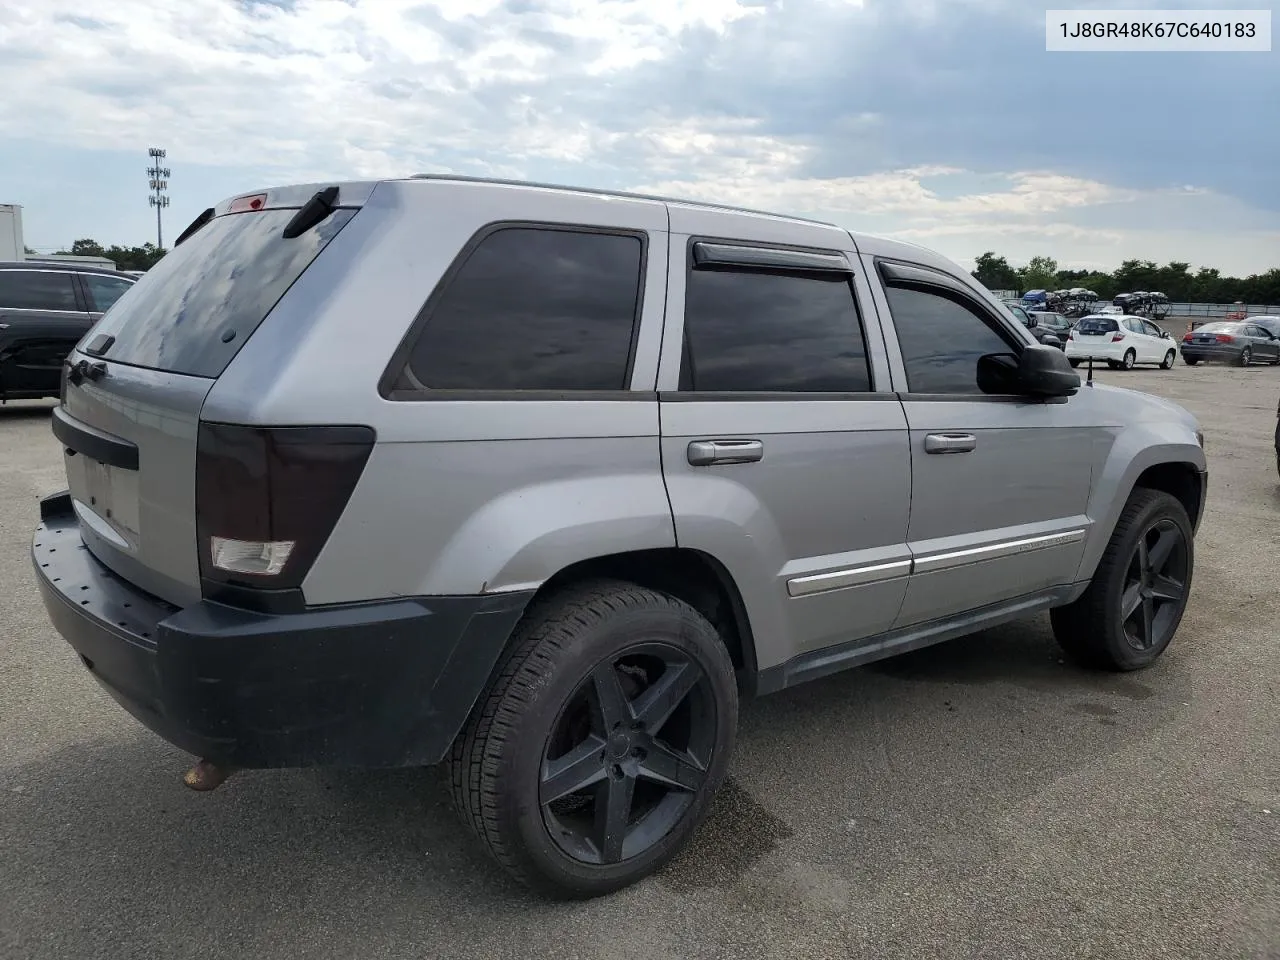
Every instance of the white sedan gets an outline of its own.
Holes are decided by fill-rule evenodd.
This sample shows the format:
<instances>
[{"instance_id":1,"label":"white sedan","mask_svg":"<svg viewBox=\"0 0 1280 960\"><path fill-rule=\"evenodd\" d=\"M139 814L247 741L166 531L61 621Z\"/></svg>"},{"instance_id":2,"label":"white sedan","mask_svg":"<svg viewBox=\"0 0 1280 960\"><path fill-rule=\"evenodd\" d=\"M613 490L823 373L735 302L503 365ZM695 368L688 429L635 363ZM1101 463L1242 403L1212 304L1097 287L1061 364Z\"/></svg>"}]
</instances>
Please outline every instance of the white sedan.
<instances>
[{"instance_id":1,"label":"white sedan","mask_svg":"<svg viewBox=\"0 0 1280 960\"><path fill-rule=\"evenodd\" d=\"M1177 356L1177 346L1171 336L1155 324L1141 317L1094 314L1081 319L1072 330L1066 344L1065 353L1074 367L1088 358L1105 362L1112 368L1132 369L1137 363L1157 364L1163 369L1171 369Z\"/></svg>"}]
</instances>

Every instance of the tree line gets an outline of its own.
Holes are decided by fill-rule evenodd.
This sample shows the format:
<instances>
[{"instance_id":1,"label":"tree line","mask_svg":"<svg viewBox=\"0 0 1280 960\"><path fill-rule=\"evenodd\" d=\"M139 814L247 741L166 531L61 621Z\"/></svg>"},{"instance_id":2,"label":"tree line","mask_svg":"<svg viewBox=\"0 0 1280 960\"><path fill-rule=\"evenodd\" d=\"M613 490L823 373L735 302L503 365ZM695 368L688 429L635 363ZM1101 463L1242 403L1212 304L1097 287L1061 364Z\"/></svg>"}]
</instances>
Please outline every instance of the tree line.
<instances>
[{"instance_id":1,"label":"tree line","mask_svg":"<svg viewBox=\"0 0 1280 960\"><path fill-rule=\"evenodd\" d=\"M167 251L148 242L141 246L127 247L116 245L105 247L93 239L85 238L74 241L69 249L56 251L56 255L68 255L104 257L114 262L118 270L144 271L150 269Z\"/></svg>"},{"instance_id":2,"label":"tree line","mask_svg":"<svg viewBox=\"0 0 1280 960\"><path fill-rule=\"evenodd\" d=\"M1095 291L1101 299L1112 299L1116 294L1138 291L1156 291L1164 294L1173 302L1280 304L1280 268L1242 278L1223 276L1218 269L1203 267L1193 273L1189 263L1175 261L1162 266L1148 260L1126 260L1112 273L1083 270L1059 270L1057 261L1047 256L1032 257L1025 267L1013 268L1005 257L989 250L978 257L973 276L990 290L1017 290L1023 292L1035 289L1057 290L1081 287Z\"/></svg>"}]
</instances>

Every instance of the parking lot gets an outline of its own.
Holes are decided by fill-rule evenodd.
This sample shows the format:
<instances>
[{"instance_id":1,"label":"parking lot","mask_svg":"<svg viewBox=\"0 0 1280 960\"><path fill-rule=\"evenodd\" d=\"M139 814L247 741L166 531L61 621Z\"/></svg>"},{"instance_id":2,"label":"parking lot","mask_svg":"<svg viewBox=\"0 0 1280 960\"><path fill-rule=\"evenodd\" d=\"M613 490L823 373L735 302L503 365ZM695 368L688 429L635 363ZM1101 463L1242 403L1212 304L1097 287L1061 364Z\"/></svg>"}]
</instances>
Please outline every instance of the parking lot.
<instances>
[{"instance_id":1,"label":"parking lot","mask_svg":"<svg viewBox=\"0 0 1280 960\"><path fill-rule=\"evenodd\" d=\"M63 487L61 455L49 428L49 402L0 406L0 957L17 958L552 957L561 958L842 957L1280 958L1280 485L1273 446L1280 368L1186 367L1170 370L1098 371L1097 380L1148 390L1182 402L1202 419L1211 469L1208 509L1200 531L1193 598L1175 643L1155 668L1133 675L1091 675L1062 662L1045 616L898 658L746 704L731 780L691 850L661 875L603 901L564 905L537 901L507 881L454 818L434 772L242 772L213 794L192 794L180 782L190 759L143 729L101 691L46 621L27 556L38 496Z\"/></svg>"}]
</instances>

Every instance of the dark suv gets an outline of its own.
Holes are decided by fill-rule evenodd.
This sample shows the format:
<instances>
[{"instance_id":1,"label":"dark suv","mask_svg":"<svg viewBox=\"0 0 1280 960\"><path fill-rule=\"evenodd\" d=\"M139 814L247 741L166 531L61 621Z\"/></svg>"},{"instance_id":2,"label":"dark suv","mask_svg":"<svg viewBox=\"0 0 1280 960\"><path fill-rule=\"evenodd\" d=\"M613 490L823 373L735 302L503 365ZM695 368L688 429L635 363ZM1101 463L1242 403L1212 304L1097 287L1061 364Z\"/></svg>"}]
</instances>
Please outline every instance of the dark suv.
<instances>
[{"instance_id":1,"label":"dark suv","mask_svg":"<svg viewBox=\"0 0 1280 960\"><path fill-rule=\"evenodd\" d=\"M52 397L59 395L61 367L69 353L100 317L120 296L132 287L136 279L99 267L73 263L33 261L0 261L0 400Z\"/></svg>"}]
</instances>

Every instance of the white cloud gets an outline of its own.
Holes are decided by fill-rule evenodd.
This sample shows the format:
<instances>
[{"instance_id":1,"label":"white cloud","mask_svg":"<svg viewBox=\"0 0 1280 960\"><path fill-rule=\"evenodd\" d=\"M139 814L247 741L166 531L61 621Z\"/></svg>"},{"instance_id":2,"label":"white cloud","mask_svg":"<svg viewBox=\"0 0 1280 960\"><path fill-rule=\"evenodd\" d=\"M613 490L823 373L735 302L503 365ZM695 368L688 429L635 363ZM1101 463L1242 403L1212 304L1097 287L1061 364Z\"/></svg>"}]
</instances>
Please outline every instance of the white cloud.
<instances>
[{"instance_id":1,"label":"white cloud","mask_svg":"<svg viewBox=\"0 0 1280 960\"><path fill-rule=\"evenodd\" d=\"M1237 269L1267 269L1266 246L1236 242L1259 215L1180 171L1167 192L1116 186L1105 178L1009 162L1001 148L1003 117L988 131L990 163L940 147L957 136L945 113L926 114L941 92L929 84L965 81L963 57L929 70L898 72L895 84L867 98L867 78L846 68L873 69L889 23L911 23L932 62L957 23L1001 9L1026 19L1014 0L966 0L965 6L940 0L537 0L166 0L121 0L88 8L72 0L6 0L0 37L0 139L134 153L153 142L167 146L176 174L187 164L242 170L275 182L446 171L593 183L811 215L931 244L964 259L983 249L997 249L1018 260L1038 252L1068 258L1146 256L1182 243L1178 260L1230 255ZM912 107L895 112L895 93Z\"/></svg>"}]
</instances>

